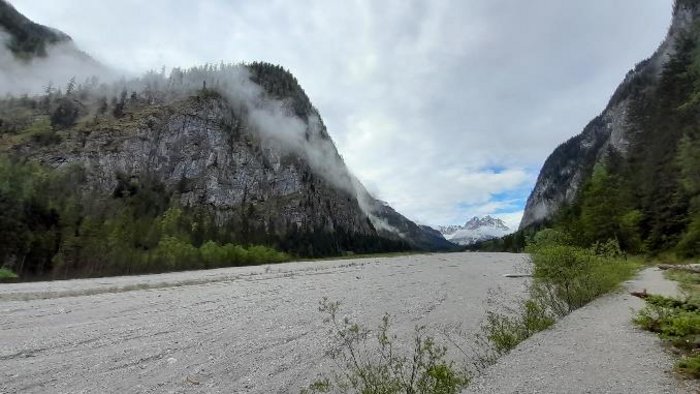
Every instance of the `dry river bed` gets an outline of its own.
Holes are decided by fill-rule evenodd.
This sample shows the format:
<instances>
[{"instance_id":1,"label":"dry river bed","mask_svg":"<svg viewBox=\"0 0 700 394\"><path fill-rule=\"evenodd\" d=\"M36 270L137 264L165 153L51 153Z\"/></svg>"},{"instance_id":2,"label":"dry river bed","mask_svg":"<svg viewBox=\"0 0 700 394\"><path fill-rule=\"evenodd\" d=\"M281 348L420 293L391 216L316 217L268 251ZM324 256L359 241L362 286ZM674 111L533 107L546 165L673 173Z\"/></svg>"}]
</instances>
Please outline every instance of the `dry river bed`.
<instances>
[{"instance_id":1,"label":"dry river bed","mask_svg":"<svg viewBox=\"0 0 700 394\"><path fill-rule=\"evenodd\" d=\"M485 303L491 290L499 289L514 295L523 292L525 279L506 278L502 275L527 269L525 256L516 254L454 253L328 261L299 262L267 266L233 268L140 276L10 284L0 285L0 392L104 393L181 392L262 393L297 392L334 364L325 355L329 338L317 304L324 297L343 303L342 312L368 326L376 326L385 312L392 314L399 338L410 341L414 326L423 325L448 331L458 324L465 333L475 332L485 315Z\"/></svg>"}]
</instances>

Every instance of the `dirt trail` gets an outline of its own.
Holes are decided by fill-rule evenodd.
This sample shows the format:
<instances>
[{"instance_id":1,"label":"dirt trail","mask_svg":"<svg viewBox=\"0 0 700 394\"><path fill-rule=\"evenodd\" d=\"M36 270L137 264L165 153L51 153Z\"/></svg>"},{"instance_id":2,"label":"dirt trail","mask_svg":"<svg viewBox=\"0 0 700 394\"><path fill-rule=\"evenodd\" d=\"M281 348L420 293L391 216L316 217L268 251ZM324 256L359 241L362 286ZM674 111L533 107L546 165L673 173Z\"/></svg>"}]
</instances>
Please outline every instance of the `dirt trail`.
<instances>
[{"instance_id":1,"label":"dirt trail","mask_svg":"<svg viewBox=\"0 0 700 394\"><path fill-rule=\"evenodd\" d=\"M682 382L671 373L673 358L665 351L656 335L636 328L631 321L634 313L644 305L643 301L630 295L626 291L605 296L574 312L557 323L552 329L539 333L522 343L511 353L503 357L464 393L647 393L651 394L672 393L700 393L700 387L691 382ZM665 279L661 271L655 268L650 268L641 272L637 278L624 284L627 290L646 290L651 293L676 296L678 290L675 282Z\"/></svg>"},{"instance_id":2,"label":"dirt trail","mask_svg":"<svg viewBox=\"0 0 700 394\"><path fill-rule=\"evenodd\" d=\"M466 331L475 330L484 315L483 305L489 290L500 286L514 294L523 291L524 280L503 278L523 264L524 255L459 253L281 264L269 267L249 267L143 276L0 285L0 392L74 393L85 392L147 393L151 392L254 393L296 392L313 380L331 362L324 357L324 328L317 307L321 297L342 301L345 309L361 322L375 326L385 311L394 314L396 327L407 340L416 324L440 325L461 323Z\"/></svg>"}]
</instances>

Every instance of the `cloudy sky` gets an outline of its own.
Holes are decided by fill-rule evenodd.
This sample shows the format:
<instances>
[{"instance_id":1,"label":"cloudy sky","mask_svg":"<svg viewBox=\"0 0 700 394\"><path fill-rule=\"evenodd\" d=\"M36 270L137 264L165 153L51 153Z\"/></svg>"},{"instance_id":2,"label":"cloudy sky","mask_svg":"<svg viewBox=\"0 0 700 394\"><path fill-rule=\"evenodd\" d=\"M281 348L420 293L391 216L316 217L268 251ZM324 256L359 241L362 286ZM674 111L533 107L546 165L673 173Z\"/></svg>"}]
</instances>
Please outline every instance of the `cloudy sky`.
<instances>
[{"instance_id":1,"label":"cloudy sky","mask_svg":"<svg viewBox=\"0 0 700 394\"><path fill-rule=\"evenodd\" d=\"M412 219L430 225L463 223L471 216L489 214L503 218L511 226L517 227L526 199L548 154L560 143L579 132L600 111L627 71L654 51L663 38L670 21L672 0L427 0L419 1L397 0L147 0L96 1L92 0L10 0L18 10L37 22L58 28L72 36L79 46L103 62L132 74L163 67L188 66L212 62L268 61L288 68L298 79L321 114L347 164L372 193Z\"/></svg>"}]
</instances>

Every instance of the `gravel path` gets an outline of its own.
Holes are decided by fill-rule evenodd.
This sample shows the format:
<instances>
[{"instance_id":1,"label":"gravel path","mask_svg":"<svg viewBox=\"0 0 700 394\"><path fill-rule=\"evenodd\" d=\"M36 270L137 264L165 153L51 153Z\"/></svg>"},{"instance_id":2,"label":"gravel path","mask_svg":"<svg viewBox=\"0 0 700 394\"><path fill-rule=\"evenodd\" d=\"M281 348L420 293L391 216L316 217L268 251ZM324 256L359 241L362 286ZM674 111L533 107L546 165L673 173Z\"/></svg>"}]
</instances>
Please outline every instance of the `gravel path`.
<instances>
[{"instance_id":1,"label":"gravel path","mask_svg":"<svg viewBox=\"0 0 700 394\"><path fill-rule=\"evenodd\" d=\"M574 312L557 323L552 329L539 333L522 343L511 353L503 357L469 388L466 393L648 393L700 393L700 387L691 387L693 383L679 381L672 373L673 358L664 351L656 335L636 329L631 322L634 312L643 306L643 301L624 292L605 296ZM676 283L664 278L661 271L655 268L645 269L635 280L626 283L626 289L642 290L646 288L648 292L667 295L677 295Z\"/></svg>"},{"instance_id":2,"label":"gravel path","mask_svg":"<svg viewBox=\"0 0 700 394\"><path fill-rule=\"evenodd\" d=\"M514 295L523 292L525 280L502 277L524 263L524 255L459 253L348 260L288 263L267 267L248 267L143 276L0 285L0 392L75 393L140 393L144 392L257 393L295 392L309 383L330 364L324 356L325 329L317 305L322 297L340 301L360 322L375 326L385 312L393 313L397 330L408 340L416 324L462 324L462 330L473 332L483 318L485 300L490 289L502 287Z\"/></svg>"}]
</instances>

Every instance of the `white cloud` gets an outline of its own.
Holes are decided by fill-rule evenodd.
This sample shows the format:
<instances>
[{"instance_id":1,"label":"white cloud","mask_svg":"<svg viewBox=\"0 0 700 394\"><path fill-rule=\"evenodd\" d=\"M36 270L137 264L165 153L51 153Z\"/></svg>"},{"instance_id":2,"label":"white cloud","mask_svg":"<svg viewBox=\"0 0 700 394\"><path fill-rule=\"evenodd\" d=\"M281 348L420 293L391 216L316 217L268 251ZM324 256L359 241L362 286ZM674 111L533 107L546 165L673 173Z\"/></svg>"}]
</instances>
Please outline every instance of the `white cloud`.
<instances>
[{"instance_id":1,"label":"white cloud","mask_svg":"<svg viewBox=\"0 0 700 394\"><path fill-rule=\"evenodd\" d=\"M600 110L628 69L651 53L664 36L673 1L595 0L582 2L493 0L380 1L368 0L334 1L323 0L223 1L166 0L103 2L88 0L14 0L18 9L36 21L68 32L82 48L108 64L134 72L165 66L187 66L206 62L263 60L284 65L294 73L320 111L346 162L368 189L409 217L428 224L462 223L471 215L504 212L512 226L544 160L554 147L579 131ZM507 201L497 197L505 194L521 194Z\"/></svg>"}]
</instances>

